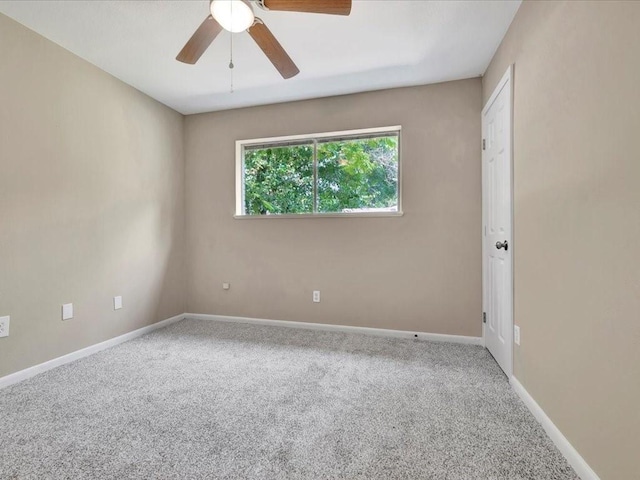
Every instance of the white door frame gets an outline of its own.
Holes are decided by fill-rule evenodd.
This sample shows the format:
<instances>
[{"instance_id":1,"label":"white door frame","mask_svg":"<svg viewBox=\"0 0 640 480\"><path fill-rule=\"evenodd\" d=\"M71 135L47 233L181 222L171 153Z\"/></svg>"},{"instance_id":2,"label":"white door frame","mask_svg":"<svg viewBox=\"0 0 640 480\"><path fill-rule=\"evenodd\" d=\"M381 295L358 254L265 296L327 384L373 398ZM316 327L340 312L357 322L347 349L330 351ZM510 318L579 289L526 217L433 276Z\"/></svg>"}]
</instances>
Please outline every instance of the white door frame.
<instances>
[{"instance_id":1,"label":"white door frame","mask_svg":"<svg viewBox=\"0 0 640 480\"><path fill-rule=\"evenodd\" d=\"M515 324L514 309L514 293L515 285L514 278L515 242L513 241L514 233L514 199L513 186L514 182L513 175L514 170L513 157L513 65L509 65L507 70L495 88L482 110L481 115L482 126L484 128L484 117L488 110L492 105L503 88L508 84L508 105L509 117L508 156L511 167L511 176L509 180L510 200L511 234L511 241L509 248L511 251L511 291L507 292L512 297L510 298L512 326L511 324L511 355L507 376L510 381L513 374L513 353L514 349L513 334L513 328ZM484 314L487 310L486 301L486 271L487 267L486 263L486 237L484 229L486 224L486 215L485 194L487 187L485 184L485 176L483 171L482 176L482 280L482 296L483 318L485 320ZM482 328L483 341L486 346L486 325L483 320ZM482 128L482 141L484 142L485 134L484 129ZM483 161L481 152L481 163Z\"/></svg>"}]
</instances>

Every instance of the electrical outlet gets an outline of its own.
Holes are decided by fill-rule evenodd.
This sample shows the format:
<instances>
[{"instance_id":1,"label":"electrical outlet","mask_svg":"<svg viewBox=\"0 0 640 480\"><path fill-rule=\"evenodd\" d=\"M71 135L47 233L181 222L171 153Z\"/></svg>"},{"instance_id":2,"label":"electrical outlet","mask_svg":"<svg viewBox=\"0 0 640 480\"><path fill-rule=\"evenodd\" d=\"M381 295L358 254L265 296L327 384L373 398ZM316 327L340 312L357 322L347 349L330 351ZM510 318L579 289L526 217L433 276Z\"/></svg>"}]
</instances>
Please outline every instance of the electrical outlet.
<instances>
[{"instance_id":1,"label":"electrical outlet","mask_svg":"<svg viewBox=\"0 0 640 480\"><path fill-rule=\"evenodd\" d=\"M222 288L225 290L229 290L230 288L230 283L225 282L222 284Z\"/></svg>"},{"instance_id":2,"label":"electrical outlet","mask_svg":"<svg viewBox=\"0 0 640 480\"><path fill-rule=\"evenodd\" d=\"M9 335L10 320L10 316L3 316L5 317L0 317L0 337L8 337Z\"/></svg>"},{"instance_id":3,"label":"electrical outlet","mask_svg":"<svg viewBox=\"0 0 640 480\"><path fill-rule=\"evenodd\" d=\"M319 303L320 301L320 291L313 291L313 302L315 303Z\"/></svg>"},{"instance_id":4,"label":"electrical outlet","mask_svg":"<svg viewBox=\"0 0 640 480\"><path fill-rule=\"evenodd\" d=\"M114 310L123 309L122 296L117 296L113 298L114 302Z\"/></svg>"},{"instance_id":5,"label":"electrical outlet","mask_svg":"<svg viewBox=\"0 0 640 480\"><path fill-rule=\"evenodd\" d=\"M516 345L520 345L520 327L515 325L514 326L514 341Z\"/></svg>"},{"instance_id":6,"label":"electrical outlet","mask_svg":"<svg viewBox=\"0 0 640 480\"><path fill-rule=\"evenodd\" d=\"M74 304L71 303L67 304L63 304L62 307L62 320L66 320L74 318L73 317L73 305Z\"/></svg>"}]
</instances>

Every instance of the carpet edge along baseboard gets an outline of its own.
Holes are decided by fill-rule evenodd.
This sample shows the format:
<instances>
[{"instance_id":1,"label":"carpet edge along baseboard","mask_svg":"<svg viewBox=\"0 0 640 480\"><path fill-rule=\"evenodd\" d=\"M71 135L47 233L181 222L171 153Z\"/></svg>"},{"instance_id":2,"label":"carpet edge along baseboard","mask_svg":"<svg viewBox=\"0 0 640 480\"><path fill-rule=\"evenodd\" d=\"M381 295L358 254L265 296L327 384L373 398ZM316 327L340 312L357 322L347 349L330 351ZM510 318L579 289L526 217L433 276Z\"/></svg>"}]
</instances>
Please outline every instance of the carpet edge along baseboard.
<instances>
[{"instance_id":1,"label":"carpet edge along baseboard","mask_svg":"<svg viewBox=\"0 0 640 480\"><path fill-rule=\"evenodd\" d=\"M64 355L7 375L0 378L0 389L15 384L39 374L65 364L88 356L108 348L112 347L184 319L189 319L254 324L303 329L325 331L333 331L347 333L355 333L393 338L402 338L429 341L454 343L485 346L483 337L466 336L409 331L340 325L266 319L209 314L183 313L127 333Z\"/></svg>"},{"instance_id":2,"label":"carpet edge along baseboard","mask_svg":"<svg viewBox=\"0 0 640 480\"><path fill-rule=\"evenodd\" d=\"M99 352L106 349L120 344L151 332L157 329L162 328L185 318L184 314L180 314L121 335L86 347L18 371L7 375L0 378L0 389L10 386L52 369Z\"/></svg>"},{"instance_id":3,"label":"carpet edge along baseboard","mask_svg":"<svg viewBox=\"0 0 640 480\"><path fill-rule=\"evenodd\" d=\"M485 346L483 337L479 337L411 331L355 326L303 322L284 320L279 320L210 314L184 313L185 318L191 319L253 324L323 331L331 331L347 333L355 333L385 337L396 338L403 338L430 341L454 343Z\"/></svg>"}]
</instances>

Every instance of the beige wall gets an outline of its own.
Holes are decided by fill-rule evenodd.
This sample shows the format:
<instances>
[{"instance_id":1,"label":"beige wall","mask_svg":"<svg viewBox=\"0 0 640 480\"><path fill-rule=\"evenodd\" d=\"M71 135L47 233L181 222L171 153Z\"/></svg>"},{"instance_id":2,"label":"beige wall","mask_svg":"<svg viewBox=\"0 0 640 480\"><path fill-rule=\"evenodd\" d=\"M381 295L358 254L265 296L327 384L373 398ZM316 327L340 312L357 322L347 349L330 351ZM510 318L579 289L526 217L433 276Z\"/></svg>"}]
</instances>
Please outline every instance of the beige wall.
<instances>
[{"instance_id":1,"label":"beige wall","mask_svg":"<svg viewBox=\"0 0 640 480\"><path fill-rule=\"evenodd\" d=\"M479 141L480 135L481 79L473 79L429 86L398 89L189 116L185 122L188 283L188 310L193 313L206 313L477 336L481 335L481 186ZM235 140L242 139L354 129L402 124L403 218L234 219L235 191ZM321 290L322 303L312 304L312 290ZM221 289L223 280L232 283L229 292Z\"/></svg>"},{"instance_id":2,"label":"beige wall","mask_svg":"<svg viewBox=\"0 0 640 480\"><path fill-rule=\"evenodd\" d=\"M515 349L515 375L602 479L630 480L640 478L637 456L640 451L640 12L640 2L524 2L484 78L485 101L510 63L515 63L514 134L515 242L515 322L521 326L522 346Z\"/></svg>"},{"instance_id":3,"label":"beige wall","mask_svg":"<svg viewBox=\"0 0 640 480\"><path fill-rule=\"evenodd\" d=\"M184 312L183 209L183 117L8 18L0 14L0 315L11 315L11 336L0 340L0 377L163 319ZM61 303L74 302L75 319L61 322ZM123 295L124 309L113 311L112 296Z\"/></svg>"}]
</instances>

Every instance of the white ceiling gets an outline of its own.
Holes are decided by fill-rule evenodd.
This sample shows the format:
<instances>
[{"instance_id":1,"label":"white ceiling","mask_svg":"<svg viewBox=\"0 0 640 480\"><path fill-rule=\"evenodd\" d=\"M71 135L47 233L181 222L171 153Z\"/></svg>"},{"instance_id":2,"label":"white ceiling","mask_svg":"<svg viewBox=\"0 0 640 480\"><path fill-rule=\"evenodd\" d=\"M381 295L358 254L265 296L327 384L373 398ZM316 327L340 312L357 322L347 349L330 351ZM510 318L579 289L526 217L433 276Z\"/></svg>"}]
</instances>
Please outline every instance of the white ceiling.
<instances>
[{"instance_id":1,"label":"white ceiling","mask_svg":"<svg viewBox=\"0 0 640 480\"><path fill-rule=\"evenodd\" d=\"M395 87L425 84L478 76L483 74L520 5L520 1L488 1L355 0L349 17L281 12L266 12L255 7L256 14L265 22L301 70L300 75L284 81L247 33L233 34L234 92L230 93L229 51L231 34L225 31L218 36L196 65L185 65L175 60L176 55L208 13L208 0L146 1L123 0L23 1L0 1L0 11L104 70L183 114L187 114Z\"/></svg>"}]
</instances>

